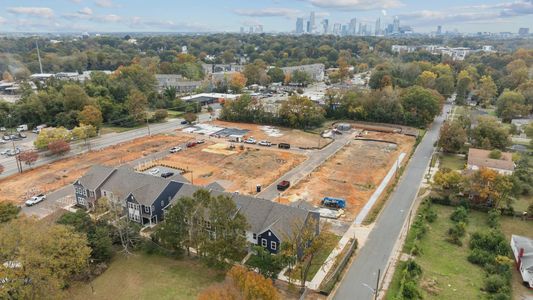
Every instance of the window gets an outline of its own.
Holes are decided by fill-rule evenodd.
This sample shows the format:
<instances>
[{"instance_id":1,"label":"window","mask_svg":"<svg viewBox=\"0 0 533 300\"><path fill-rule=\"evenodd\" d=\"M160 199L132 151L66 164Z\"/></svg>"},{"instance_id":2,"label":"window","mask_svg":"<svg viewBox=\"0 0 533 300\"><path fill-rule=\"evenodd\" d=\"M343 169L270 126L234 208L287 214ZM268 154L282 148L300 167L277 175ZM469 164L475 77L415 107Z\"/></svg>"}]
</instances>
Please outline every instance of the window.
<instances>
[{"instance_id":1,"label":"window","mask_svg":"<svg viewBox=\"0 0 533 300\"><path fill-rule=\"evenodd\" d=\"M145 213L150 213L150 207L146 206L144 208Z\"/></svg>"},{"instance_id":2,"label":"window","mask_svg":"<svg viewBox=\"0 0 533 300\"><path fill-rule=\"evenodd\" d=\"M271 249L273 250L277 250L277 243L275 241L271 241Z\"/></svg>"},{"instance_id":3,"label":"window","mask_svg":"<svg viewBox=\"0 0 533 300\"><path fill-rule=\"evenodd\" d=\"M269 236L271 236L271 232L269 230L268 235Z\"/></svg>"},{"instance_id":4,"label":"window","mask_svg":"<svg viewBox=\"0 0 533 300\"><path fill-rule=\"evenodd\" d=\"M87 204L86 200L82 197L77 197L77 201L79 205L86 206L87 206Z\"/></svg>"},{"instance_id":5,"label":"window","mask_svg":"<svg viewBox=\"0 0 533 300\"><path fill-rule=\"evenodd\" d=\"M164 208L165 206L165 202L163 199L161 202L161 208Z\"/></svg>"},{"instance_id":6,"label":"window","mask_svg":"<svg viewBox=\"0 0 533 300\"><path fill-rule=\"evenodd\" d=\"M103 192L104 197L107 197L107 193L108 192L104 191Z\"/></svg>"},{"instance_id":7,"label":"window","mask_svg":"<svg viewBox=\"0 0 533 300\"><path fill-rule=\"evenodd\" d=\"M257 233L256 235L254 232L252 236L254 240L257 239Z\"/></svg>"},{"instance_id":8,"label":"window","mask_svg":"<svg viewBox=\"0 0 533 300\"><path fill-rule=\"evenodd\" d=\"M89 195L90 197L94 197L95 195L94 191L89 191Z\"/></svg>"},{"instance_id":9,"label":"window","mask_svg":"<svg viewBox=\"0 0 533 300\"><path fill-rule=\"evenodd\" d=\"M261 245L264 247L267 247L267 240L266 239L262 239L261 241Z\"/></svg>"}]
</instances>

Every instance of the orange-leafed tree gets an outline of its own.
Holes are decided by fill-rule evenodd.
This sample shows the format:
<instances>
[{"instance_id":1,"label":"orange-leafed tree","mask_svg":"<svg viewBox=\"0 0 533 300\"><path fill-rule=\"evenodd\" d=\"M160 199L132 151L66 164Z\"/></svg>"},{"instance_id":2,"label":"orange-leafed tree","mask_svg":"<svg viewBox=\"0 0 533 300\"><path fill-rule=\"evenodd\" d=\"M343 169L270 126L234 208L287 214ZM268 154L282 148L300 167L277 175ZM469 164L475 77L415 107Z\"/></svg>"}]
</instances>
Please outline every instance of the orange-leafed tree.
<instances>
[{"instance_id":1,"label":"orange-leafed tree","mask_svg":"<svg viewBox=\"0 0 533 300\"><path fill-rule=\"evenodd\" d=\"M238 93L246 86L247 80L247 79L241 72L234 74L232 77L229 85L232 90L237 93Z\"/></svg>"},{"instance_id":2,"label":"orange-leafed tree","mask_svg":"<svg viewBox=\"0 0 533 300\"><path fill-rule=\"evenodd\" d=\"M69 151L70 149L70 144L67 142L63 140L57 140L59 141L54 141L48 144L48 149L52 154L57 155L62 155Z\"/></svg>"},{"instance_id":3,"label":"orange-leafed tree","mask_svg":"<svg viewBox=\"0 0 533 300\"><path fill-rule=\"evenodd\" d=\"M218 284L211 287L202 292L199 297L200 300L209 300L228 299L232 300L243 299L274 300L281 299L279 294L271 280L266 278L259 274L249 270L241 266L233 266L226 275L226 279L222 284Z\"/></svg>"},{"instance_id":4,"label":"orange-leafed tree","mask_svg":"<svg viewBox=\"0 0 533 300\"><path fill-rule=\"evenodd\" d=\"M17 157L19 161L23 162L31 168L32 165L37 161L39 154L35 151L25 151L21 153L20 153Z\"/></svg>"},{"instance_id":5,"label":"orange-leafed tree","mask_svg":"<svg viewBox=\"0 0 533 300\"><path fill-rule=\"evenodd\" d=\"M466 178L465 187L466 191L478 202L485 204L492 204L495 208L499 207L502 201L509 205L512 197L513 184L509 176L501 175L496 171L488 168L481 168L480 170L473 173Z\"/></svg>"}]
</instances>

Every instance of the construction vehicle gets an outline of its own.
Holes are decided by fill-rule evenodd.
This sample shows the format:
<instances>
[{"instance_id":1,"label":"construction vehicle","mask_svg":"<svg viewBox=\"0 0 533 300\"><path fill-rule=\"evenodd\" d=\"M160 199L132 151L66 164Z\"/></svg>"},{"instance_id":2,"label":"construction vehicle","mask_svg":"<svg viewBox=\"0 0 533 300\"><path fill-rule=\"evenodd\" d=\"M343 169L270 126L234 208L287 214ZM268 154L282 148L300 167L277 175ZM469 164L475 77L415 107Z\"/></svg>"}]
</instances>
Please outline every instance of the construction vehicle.
<instances>
[{"instance_id":1,"label":"construction vehicle","mask_svg":"<svg viewBox=\"0 0 533 300\"><path fill-rule=\"evenodd\" d=\"M322 206L338 209L343 209L346 207L346 203L345 199L328 197L324 197L321 202Z\"/></svg>"}]
</instances>

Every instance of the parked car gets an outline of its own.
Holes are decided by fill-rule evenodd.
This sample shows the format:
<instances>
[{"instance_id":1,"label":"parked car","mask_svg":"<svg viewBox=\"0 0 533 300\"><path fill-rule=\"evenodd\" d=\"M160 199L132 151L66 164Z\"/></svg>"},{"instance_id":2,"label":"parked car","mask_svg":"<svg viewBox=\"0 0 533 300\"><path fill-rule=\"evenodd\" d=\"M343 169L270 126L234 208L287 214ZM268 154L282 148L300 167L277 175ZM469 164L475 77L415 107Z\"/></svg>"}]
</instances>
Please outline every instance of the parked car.
<instances>
[{"instance_id":1,"label":"parked car","mask_svg":"<svg viewBox=\"0 0 533 300\"><path fill-rule=\"evenodd\" d=\"M257 144L259 145L269 147L272 145L271 142L264 140L261 141Z\"/></svg>"},{"instance_id":2,"label":"parked car","mask_svg":"<svg viewBox=\"0 0 533 300\"><path fill-rule=\"evenodd\" d=\"M6 150L2 150L0 153L0 155L7 155L7 152L10 150L8 149L4 149Z\"/></svg>"},{"instance_id":3,"label":"parked car","mask_svg":"<svg viewBox=\"0 0 533 300\"><path fill-rule=\"evenodd\" d=\"M34 196L32 197L25 202L25 205L28 206L32 206L41 202L46 199L46 195L42 194L38 194L40 195Z\"/></svg>"},{"instance_id":4,"label":"parked car","mask_svg":"<svg viewBox=\"0 0 533 300\"><path fill-rule=\"evenodd\" d=\"M161 171L157 168L155 168L151 170L148 172L152 175L155 175L159 173Z\"/></svg>"},{"instance_id":5,"label":"parked car","mask_svg":"<svg viewBox=\"0 0 533 300\"><path fill-rule=\"evenodd\" d=\"M5 132L6 130L6 128L4 127L0 127L0 132Z\"/></svg>"},{"instance_id":6,"label":"parked car","mask_svg":"<svg viewBox=\"0 0 533 300\"><path fill-rule=\"evenodd\" d=\"M256 144L257 141L253 138L251 137L247 139L243 142L245 143L250 144Z\"/></svg>"},{"instance_id":7,"label":"parked car","mask_svg":"<svg viewBox=\"0 0 533 300\"><path fill-rule=\"evenodd\" d=\"M289 188L290 186L290 182L286 180L282 180L284 181L279 182L277 186L277 189L281 191L283 191Z\"/></svg>"},{"instance_id":8,"label":"parked car","mask_svg":"<svg viewBox=\"0 0 533 300\"><path fill-rule=\"evenodd\" d=\"M39 125L35 127L32 131L34 133L38 134L40 133L42 129L46 128L48 126L45 124L41 124L43 125Z\"/></svg>"},{"instance_id":9,"label":"parked car","mask_svg":"<svg viewBox=\"0 0 533 300\"><path fill-rule=\"evenodd\" d=\"M279 143L278 146L278 148L283 149L289 149L291 148L290 144L286 143Z\"/></svg>"},{"instance_id":10,"label":"parked car","mask_svg":"<svg viewBox=\"0 0 533 300\"><path fill-rule=\"evenodd\" d=\"M6 153L7 156L14 156L20 154L20 152L21 152L19 148L14 149L16 150L10 149L8 149Z\"/></svg>"},{"instance_id":11,"label":"parked car","mask_svg":"<svg viewBox=\"0 0 533 300\"><path fill-rule=\"evenodd\" d=\"M180 122L182 125L187 124L188 124L188 121L184 120L183 120Z\"/></svg>"},{"instance_id":12,"label":"parked car","mask_svg":"<svg viewBox=\"0 0 533 300\"><path fill-rule=\"evenodd\" d=\"M187 148L189 148L193 147L197 145L197 142L193 141L194 142L188 142L186 145Z\"/></svg>"},{"instance_id":13,"label":"parked car","mask_svg":"<svg viewBox=\"0 0 533 300\"><path fill-rule=\"evenodd\" d=\"M20 138L27 138L27 135L22 132L19 132L18 135Z\"/></svg>"},{"instance_id":14,"label":"parked car","mask_svg":"<svg viewBox=\"0 0 533 300\"><path fill-rule=\"evenodd\" d=\"M182 148L180 147L175 146L177 147L173 147L168 151L171 153L176 153L182 150Z\"/></svg>"},{"instance_id":15,"label":"parked car","mask_svg":"<svg viewBox=\"0 0 533 300\"><path fill-rule=\"evenodd\" d=\"M166 173L162 173L161 176L161 177L166 178L173 176L175 174L172 172L164 172Z\"/></svg>"},{"instance_id":16,"label":"parked car","mask_svg":"<svg viewBox=\"0 0 533 300\"><path fill-rule=\"evenodd\" d=\"M197 139L196 144L204 144L205 142L205 140L201 139L199 140L198 141Z\"/></svg>"},{"instance_id":17,"label":"parked car","mask_svg":"<svg viewBox=\"0 0 533 300\"><path fill-rule=\"evenodd\" d=\"M28 125L26 124L21 124L23 125L19 125L16 130L18 131L16 132L27 131L28 129Z\"/></svg>"},{"instance_id":18,"label":"parked car","mask_svg":"<svg viewBox=\"0 0 533 300\"><path fill-rule=\"evenodd\" d=\"M5 144L8 142L6 140L2 139L0 139L0 144Z\"/></svg>"},{"instance_id":19,"label":"parked car","mask_svg":"<svg viewBox=\"0 0 533 300\"><path fill-rule=\"evenodd\" d=\"M4 135L3 138L3 140L7 140L5 141L11 140L11 135Z\"/></svg>"}]
</instances>

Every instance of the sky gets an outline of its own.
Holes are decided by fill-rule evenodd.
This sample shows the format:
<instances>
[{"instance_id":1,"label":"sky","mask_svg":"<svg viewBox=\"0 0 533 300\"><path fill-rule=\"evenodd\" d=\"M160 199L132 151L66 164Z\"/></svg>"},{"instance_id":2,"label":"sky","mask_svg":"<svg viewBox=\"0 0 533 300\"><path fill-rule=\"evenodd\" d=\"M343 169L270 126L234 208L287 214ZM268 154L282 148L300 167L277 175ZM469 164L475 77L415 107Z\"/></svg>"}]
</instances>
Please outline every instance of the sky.
<instances>
[{"instance_id":1,"label":"sky","mask_svg":"<svg viewBox=\"0 0 533 300\"><path fill-rule=\"evenodd\" d=\"M355 17L358 22L366 23L373 27L377 18L381 18L382 27L391 22L398 15L402 26L409 25L417 32L430 32L436 30L437 25L442 25L442 31L479 32L517 32L520 27L530 27L533 31L533 0L487 0L483 1L437 0L266 0L199 0L193 1L173 0L0 0L0 32L204 32L237 32L243 27L263 24L264 32L290 32L295 30L296 17L308 17L313 10L317 18L317 27L324 18L329 19L330 24L338 23L345 24Z\"/></svg>"}]
</instances>

